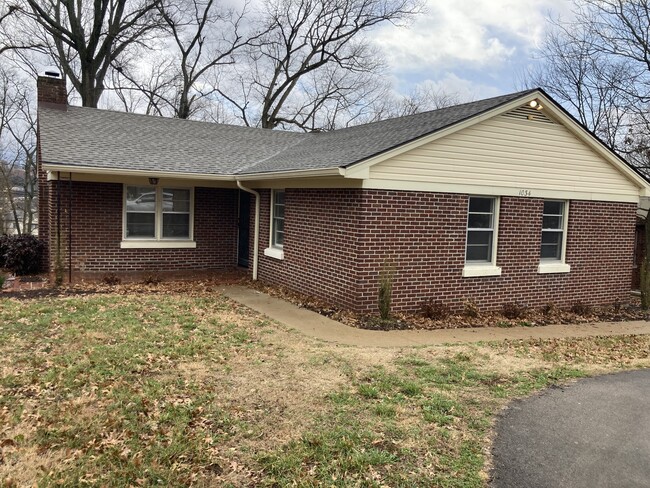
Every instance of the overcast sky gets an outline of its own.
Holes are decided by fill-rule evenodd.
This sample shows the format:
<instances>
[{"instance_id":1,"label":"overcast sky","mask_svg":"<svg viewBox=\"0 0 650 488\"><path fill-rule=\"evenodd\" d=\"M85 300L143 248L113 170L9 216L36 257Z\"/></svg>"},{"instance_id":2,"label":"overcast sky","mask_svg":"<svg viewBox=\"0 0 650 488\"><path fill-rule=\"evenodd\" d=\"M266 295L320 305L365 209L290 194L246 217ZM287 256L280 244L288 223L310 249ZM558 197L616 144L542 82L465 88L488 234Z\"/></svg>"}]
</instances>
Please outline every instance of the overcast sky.
<instances>
[{"instance_id":1,"label":"overcast sky","mask_svg":"<svg viewBox=\"0 0 650 488\"><path fill-rule=\"evenodd\" d=\"M373 33L373 38L381 48L389 65L389 74L394 80L396 90L406 94L419 83L430 83L448 93L458 93L463 100L478 99L516 91L518 77L529 63L536 62L531 56L548 26L547 18L551 12L555 18L559 14L565 19L571 15L569 0L427 0L426 13L420 15L407 27L384 26Z\"/></svg>"}]
</instances>

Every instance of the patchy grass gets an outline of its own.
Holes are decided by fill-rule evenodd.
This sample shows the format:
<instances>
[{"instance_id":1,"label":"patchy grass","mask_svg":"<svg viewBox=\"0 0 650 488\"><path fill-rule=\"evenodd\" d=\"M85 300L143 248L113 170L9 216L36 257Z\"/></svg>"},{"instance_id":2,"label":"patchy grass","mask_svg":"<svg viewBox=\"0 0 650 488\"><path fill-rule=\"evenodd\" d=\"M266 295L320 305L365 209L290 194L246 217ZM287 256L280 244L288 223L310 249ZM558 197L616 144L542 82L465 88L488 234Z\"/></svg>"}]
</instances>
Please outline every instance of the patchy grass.
<instances>
[{"instance_id":1,"label":"patchy grass","mask_svg":"<svg viewBox=\"0 0 650 488\"><path fill-rule=\"evenodd\" d=\"M650 365L650 339L646 337L616 337L579 339L512 341L482 345L395 349L347 348L318 342L274 324L212 291L184 294L170 292L45 297L28 300L0 298L0 486L75 486L83 484L106 486L437 486L476 487L486 485L487 450L493 418L507 401L551 385L593 374Z\"/></svg>"}]
</instances>

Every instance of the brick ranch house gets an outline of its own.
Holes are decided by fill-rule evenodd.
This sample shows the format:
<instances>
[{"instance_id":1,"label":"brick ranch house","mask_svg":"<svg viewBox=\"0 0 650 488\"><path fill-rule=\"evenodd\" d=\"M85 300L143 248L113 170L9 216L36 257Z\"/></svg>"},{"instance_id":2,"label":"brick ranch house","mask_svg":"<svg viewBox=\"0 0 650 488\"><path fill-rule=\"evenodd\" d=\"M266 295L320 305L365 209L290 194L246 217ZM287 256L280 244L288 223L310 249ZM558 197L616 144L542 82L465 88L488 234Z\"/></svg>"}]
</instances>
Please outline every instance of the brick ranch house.
<instances>
[{"instance_id":1,"label":"brick ranch house","mask_svg":"<svg viewBox=\"0 0 650 488\"><path fill-rule=\"evenodd\" d=\"M566 307L577 301L598 305L627 299L630 293L634 258L636 213L640 198L650 194L649 184L541 90L530 90L433 111L324 133L298 133L165 118L68 106L64 79L43 77L38 79L38 121L41 236L48 246L47 269L63 268L71 279L100 278L108 273L185 272L247 267L255 279L285 286L361 312L377 311L378 275L387 262L394 266L393 310L415 311L430 297L457 308L469 299L485 310L515 301L538 307L550 302Z\"/></svg>"}]
</instances>

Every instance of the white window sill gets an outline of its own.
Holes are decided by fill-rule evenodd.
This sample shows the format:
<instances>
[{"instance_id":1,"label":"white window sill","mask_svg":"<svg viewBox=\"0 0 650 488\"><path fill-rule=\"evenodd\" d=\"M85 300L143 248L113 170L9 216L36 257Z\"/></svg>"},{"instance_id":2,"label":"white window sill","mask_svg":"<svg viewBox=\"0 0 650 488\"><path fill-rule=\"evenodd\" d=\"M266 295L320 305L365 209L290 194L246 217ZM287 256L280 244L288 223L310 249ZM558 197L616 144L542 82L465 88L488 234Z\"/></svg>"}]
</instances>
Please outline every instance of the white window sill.
<instances>
[{"instance_id":1,"label":"white window sill","mask_svg":"<svg viewBox=\"0 0 650 488\"><path fill-rule=\"evenodd\" d=\"M463 268L462 277L471 277L494 276L500 276L502 271L500 267L495 266L487 264L489 265L467 265Z\"/></svg>"},{"instance_id":2,"label":"white window sill","mask_svg":"<svg viewBox=\"0 0 650 488\"><path fill-rule=\"evenodd\" d=\"M196 242L189 240L134 240L129 239L127 240L122 240L119 246L123 249L173 249L196 248Z\"/></svg>"},{"instance_id":3,"label":"white window sill","mask_svg":"<svg viewBox=\"0 0 650 488\"><path fill-rule=\"evenodd\" d=\"M284 256L283 249L273 247L269 247L269 248L264 249L264 255L275 259L282 260L284 259Z\"/></svg>"},{"instance_id":4,"label":"white window sill","mask_svg":"<svg viewBox=\"0 0 650 488\"><path fill-rule=\"evenodd\" d=\"M569 273L571 268L569 264L558 262L541 262L538 267L538 273L542 274L557 273Z\"/></svg>"}]
</instances>

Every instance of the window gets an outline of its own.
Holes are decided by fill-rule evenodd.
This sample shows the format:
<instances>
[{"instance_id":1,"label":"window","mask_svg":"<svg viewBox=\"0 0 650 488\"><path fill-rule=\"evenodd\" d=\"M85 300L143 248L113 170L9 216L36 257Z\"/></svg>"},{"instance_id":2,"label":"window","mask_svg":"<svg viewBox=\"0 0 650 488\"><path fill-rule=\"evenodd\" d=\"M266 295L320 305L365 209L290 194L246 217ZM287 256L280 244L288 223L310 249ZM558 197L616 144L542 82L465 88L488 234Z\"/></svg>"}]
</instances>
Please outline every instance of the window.
<instances>
[{"instance_id":1,"label":"window","mask_svg":"<svg viewBox=\"0 0 650 488\"><path fill-rule=\"evenodd\" d=\"M282 248L284 240L284 227L285 191L275 190L273 194L272 223L272 231L271 246L273 247Z\"/></svg>"},{"instance_id":2,"label":"window","mask_svg":"<svg viewBox=\"0 0 650 488\"><path fill-rule=\"evenodd\" d=\"M146 187L128 186L126 189L126 225L125 238L155 238L156 191L155 187Z\"/></svg>"},{"instance_id":3,"label":"window","mask_svg":"<svg viewBox=\"0 0 650 488\"><path fill-rule=\"evenodd\" d=\"M496 241L498 217L498 199L494 197L487 197L469 196L466 244L465 266L463 272L463 277L480 276L497 276L501 274L501 269L496 266Z\"/></svg>"},{"instance_id":4,"label":"window","mask_svg":"<svg viewBox=\"0 0 650 488\"><path fill-rule=\"evenodd\" d=\"M570 266L564 263L566 243L567 204L565 201L549 200L544 200L543 205L541 244L540 255L541 259L538 272L543 273L558 273L570 271Z\"/></svg>"},{"instance_id":5,"label":"window","mask_svg":"<svg viewBox=\"0 0 650 488\"><path fill-rule=\"evenodd\" d=\"M162 234L163 238L190 239L190 191L187 189L163 189L163 202L162 211L163 215L162 226Z\"/></svg>"},{"instance_id":6,"label":"window","mask_svg":"<svg viewBox=\"0 0 650 488\"><path fill-rule=\"evenodd\" d=\"M484 197L470 197L469 202L469 206L467 230L467 235L466 262L488 263L492 262L494 227L494 215L495 199Z\"/></svg>"},{"instance_id":7,"label":"window","mask_svg":"<svg viewBox=\"0 0 650 488\"><path fill-rule=\"evenodd\" d=\"M270 211L271 215L270 224L270 230L269 247L264 250L264 255L270 257L281 260L285 258L283 249L284 239L285 202L285 190L271 190Z\"/></svg>"},{"instance_id":8,"label":"window","mask_svg":"<svg viewBox=\"0 0 650 488\"><path fill-rule=\"evenodd\" d=\"M124 241L144 241L161 242L190 241L192 237L192 190L175 188L159 188L152 186L125 186L125 214L123 247L143 247L133 245ZM163 243L160 247L196 247L185 245L171 245Z\"/></svg>"},{"instance_id":9,"label":"window","mask_svg":"<svg viewBox=\"0 0 650 488\"><path fill-rule=\"evenodd\" d=\"M541 246L541 259L562 260L563 256L564 226L564 210L565 202L548 200L544 201Z\"/></svg>"}]
</instances>

